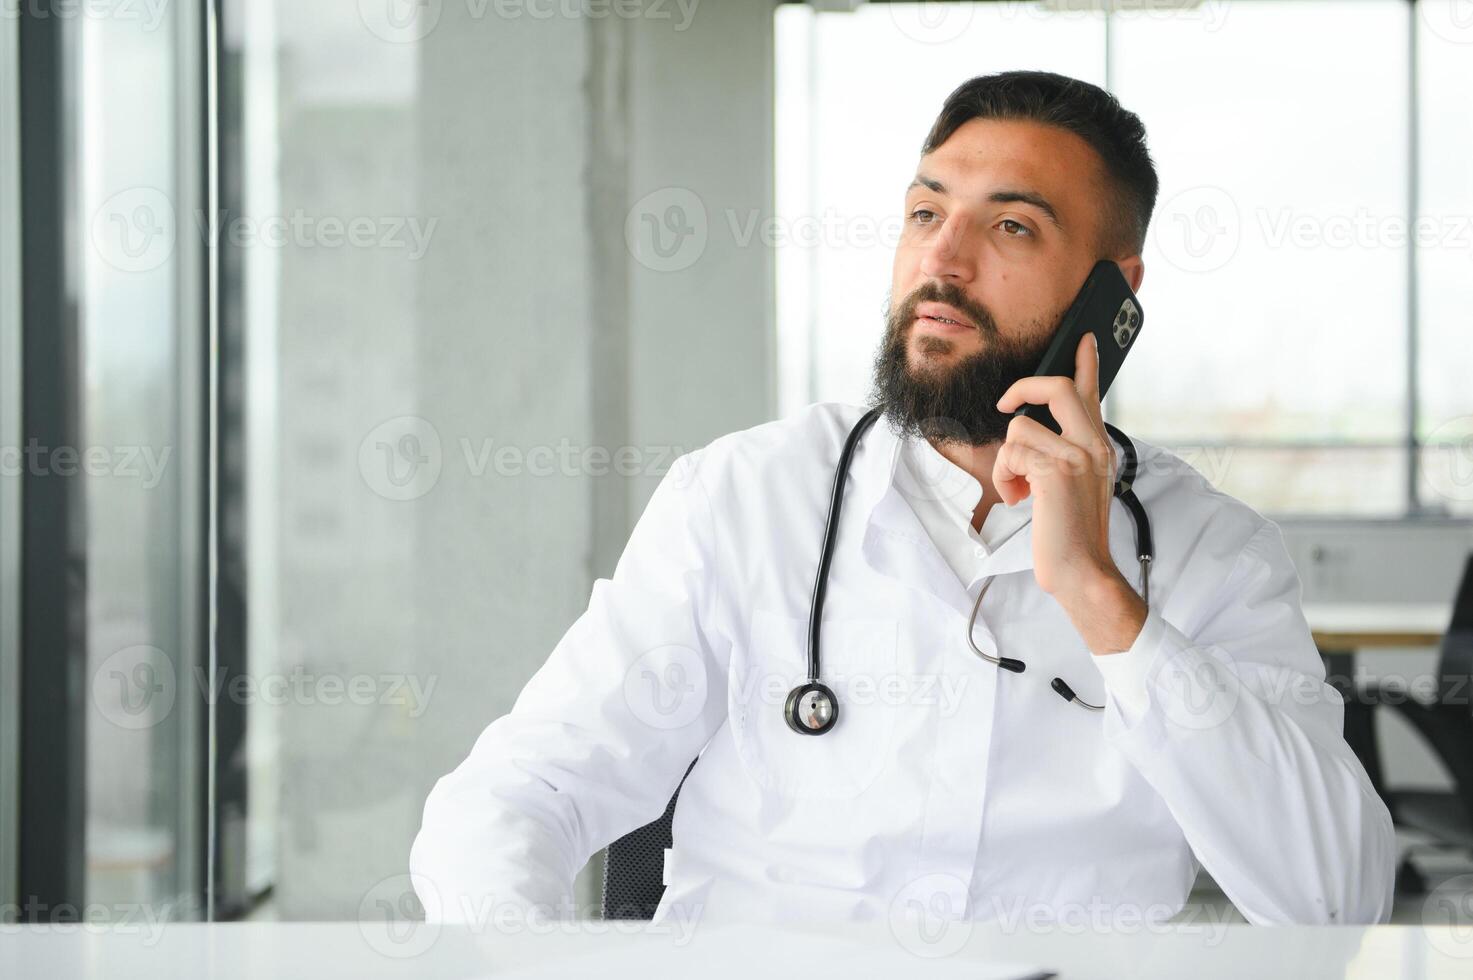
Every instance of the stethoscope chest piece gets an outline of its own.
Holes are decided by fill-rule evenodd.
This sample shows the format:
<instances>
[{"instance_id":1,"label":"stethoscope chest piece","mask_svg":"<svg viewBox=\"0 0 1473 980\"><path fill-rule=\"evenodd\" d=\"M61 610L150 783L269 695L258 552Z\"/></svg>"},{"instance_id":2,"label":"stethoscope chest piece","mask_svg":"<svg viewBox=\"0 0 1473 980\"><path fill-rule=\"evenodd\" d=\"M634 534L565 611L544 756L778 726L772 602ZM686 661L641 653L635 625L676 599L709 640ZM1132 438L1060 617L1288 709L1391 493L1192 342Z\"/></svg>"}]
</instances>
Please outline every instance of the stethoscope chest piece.
<instances>
[{"instance_id":1,"label":"stethoscope chest piece","mask_svg":"<svg viewBox=\"0 0 1473 980\"><path fill-rule=\"evenodd\" d=\"M838 704L833 692L822 683L811 681L794 688L789 694L785 705L784 716L789 727L797 733L809 735L820 735L831 729L837 720Z\"/></svg>"}]
</instances>

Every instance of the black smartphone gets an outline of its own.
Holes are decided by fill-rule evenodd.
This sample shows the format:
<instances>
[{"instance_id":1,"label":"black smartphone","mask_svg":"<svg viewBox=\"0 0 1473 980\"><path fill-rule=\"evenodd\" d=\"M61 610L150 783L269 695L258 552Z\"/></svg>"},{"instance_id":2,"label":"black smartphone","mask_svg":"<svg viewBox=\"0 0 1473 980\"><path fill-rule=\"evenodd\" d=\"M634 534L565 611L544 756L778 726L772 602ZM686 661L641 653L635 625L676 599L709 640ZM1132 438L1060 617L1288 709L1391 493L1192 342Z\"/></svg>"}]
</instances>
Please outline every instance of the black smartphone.
<instances>
[{"instance_id":1,"label":"black smartphone","mask_svg":"<svg viewBox=\"0 0 1473 980\"><path fill-rule=\"evenodd\" d=\"M1094 266L1075 299L1066 312L1034 376L1074 376L1077 347L1087 332L1093 332L1098 340L1099 362L1099 393L1102 399L1136 340L1143 323L1143 310L1116 262L1102 259ZM1059 434L1063 431L1046 406L1027 404L1012 414L1029 416Z\"/></svg>"}]
</instances>

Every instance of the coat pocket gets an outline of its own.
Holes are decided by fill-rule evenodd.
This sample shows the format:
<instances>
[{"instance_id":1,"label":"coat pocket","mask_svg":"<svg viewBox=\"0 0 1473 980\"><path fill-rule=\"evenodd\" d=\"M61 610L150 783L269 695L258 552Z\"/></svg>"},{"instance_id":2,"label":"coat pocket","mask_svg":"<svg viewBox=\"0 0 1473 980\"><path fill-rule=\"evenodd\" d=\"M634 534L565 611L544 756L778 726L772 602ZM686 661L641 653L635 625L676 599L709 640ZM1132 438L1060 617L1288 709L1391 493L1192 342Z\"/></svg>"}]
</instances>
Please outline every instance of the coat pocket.
<instances>
[{"instance_id":1,"label":"coat pocket","mask_svg":"<svg viewBox=\"0 0 1473 980\"><path fill-rule=\"evenodd\" d=\"M825 620L821 633L821 682L834 691L839 706L838 719L829 731L816 737L797 733L787 726L783 714L787 693L807 680L807 622L756 609L746 646L733 650L728 687L729 719L739 756L752 779L767 792L792 798L836 799L856 797L870 787L893 762L890 756L899 706L878 694L893 682L897 664L897 621L882 618Z\"/></svg>"}]
</instances>

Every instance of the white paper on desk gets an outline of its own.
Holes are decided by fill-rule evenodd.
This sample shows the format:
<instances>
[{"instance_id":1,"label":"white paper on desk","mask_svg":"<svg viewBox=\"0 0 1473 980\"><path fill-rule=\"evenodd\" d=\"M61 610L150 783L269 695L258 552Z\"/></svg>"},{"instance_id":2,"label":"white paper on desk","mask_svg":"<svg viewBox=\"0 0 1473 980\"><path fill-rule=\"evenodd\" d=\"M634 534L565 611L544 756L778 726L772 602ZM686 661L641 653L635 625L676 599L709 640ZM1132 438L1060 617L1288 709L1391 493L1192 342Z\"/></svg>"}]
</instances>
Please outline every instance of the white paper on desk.
<instances>
[{"instance_id":1,"label":"white paper on desk","mask_svg":"<svg viewBox=\"0 0 1473 980\"><path fill-rule=\"evenodd\" d=\"M876 923L870 940L826 932L809 933L739 924L703 927L687 945L677 946L670 935L619 935L609 922L609 931L601 936L570 936L572 949L566 955L552 954L546 963L503 970L492 969L487 980L539 980L556 977L595 976L603 980L653 980L664 977L684 977L693 980L769 980L773 977L836 977L853 980L872 977L890 979L923 969L928 977L965 977L969 980L1040 980L1055 976L1054 972L1023 964L991 961L965 949L948 956L926 957L908 951L897 942L884 923ZM558 932L539 937L550 951L558 948ZM493 946L489 958L496 959Z\"/></svg>"}]
</instances>

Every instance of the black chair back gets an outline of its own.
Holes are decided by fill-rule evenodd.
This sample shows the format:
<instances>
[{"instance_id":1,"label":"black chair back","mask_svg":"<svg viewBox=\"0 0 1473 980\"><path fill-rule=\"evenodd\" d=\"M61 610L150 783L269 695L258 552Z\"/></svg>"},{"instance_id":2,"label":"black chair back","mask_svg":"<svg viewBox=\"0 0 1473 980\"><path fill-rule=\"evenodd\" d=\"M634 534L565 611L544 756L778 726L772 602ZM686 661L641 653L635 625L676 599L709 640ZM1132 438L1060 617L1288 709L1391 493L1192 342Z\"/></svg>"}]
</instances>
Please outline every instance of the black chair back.
<instances>
[{"instance_id":1,"label":"black chair back","mask_svg":"<svg viewBox=\"0 0 1473 980\"><path fill-rule=\"evenodd\" d=\"M602 902L604 919L635 920L651 920L663 894L665 848L673 847L672 826L674 809L685 780L698 759L691 763L662 815L654 821L627 834L609 845L605 857Z\"/></svg>"},{"instance_id":2,"label":"black chair back","mask_svg":"<svg viewBox=\"0 0 1473 980\"><path fill-rule=\"evenodd\" d=\"M1467 559L1454 603L1451 621L1441 646L1438 668L1439 680L1439 698L1443 703L1460 705L1468 710L1473 703L1473 553Z\"/></svg>"}]
</instances>

